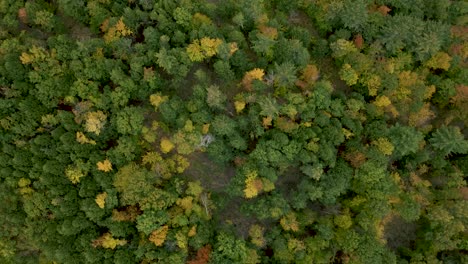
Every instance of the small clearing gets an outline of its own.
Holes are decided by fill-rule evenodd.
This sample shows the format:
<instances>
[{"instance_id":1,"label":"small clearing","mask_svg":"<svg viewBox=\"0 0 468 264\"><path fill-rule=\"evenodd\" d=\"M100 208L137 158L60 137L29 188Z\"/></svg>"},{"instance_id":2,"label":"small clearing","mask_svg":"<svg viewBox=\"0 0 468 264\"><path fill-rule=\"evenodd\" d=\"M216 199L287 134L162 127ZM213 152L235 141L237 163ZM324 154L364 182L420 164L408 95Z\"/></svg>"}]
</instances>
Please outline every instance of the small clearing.
<instances>
[{"instance_id":1,"label":"small clearing","mask_svg":"<svg viewBox=\"0 0 468 264\"><path fill-rule=\"evenodd\" d=\"M190 167L184 172L183 177L189 180L194 181L200 181L203 187L210 191L217 192L223 192L225 187L229 184L230 179L235 175L235 168L230 166L225 167L214 162L210 160L207 154L203 152L195 152L187 156L190 163Z\"/></svg>"}]
</instances>

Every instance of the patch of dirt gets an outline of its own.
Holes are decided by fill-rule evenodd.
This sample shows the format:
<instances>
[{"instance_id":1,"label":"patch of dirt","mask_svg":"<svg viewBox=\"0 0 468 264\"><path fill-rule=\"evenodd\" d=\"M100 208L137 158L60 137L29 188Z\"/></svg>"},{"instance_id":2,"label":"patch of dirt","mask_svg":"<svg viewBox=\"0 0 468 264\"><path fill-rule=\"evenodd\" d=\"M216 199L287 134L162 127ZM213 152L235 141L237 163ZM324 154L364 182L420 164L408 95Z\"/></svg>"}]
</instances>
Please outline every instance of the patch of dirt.
<instances>
[{"instance_id":1,"label":"patch of dirt","mask_svg":"<svg viewBox=\"0 0 468 264\"><path fill-rule=\"evenodd\" d=\"M275 186L277 190L279 190L282 194L287 200L291 200L294 192L298 191L298 187L303 177L308 177L302 173L298 168L294 167L289 167L284 173L278 176L278 180L275 182Z\"/></svg>"},{"instance_id":2,"label":"patch of dirt","mask_svg":"<svg viewBox=\"0 0 468 264\"><path fill-rule=\"evenodd\" d=\"M348 95L352 92L352 88L350 87L342 80L341 79L339 75L339 68L336 66L331 58L327 58L323 59L318 62L318 66L321 74L324 78L326 80L330 80L332 83L334 89L334 93L339 93L341 92L347 95Z\"/></svg>"},{"instance_id":3,"label":"patch of dirt","mask_svg":"<svg viewBox=\"0 0 468 264\"><path fill-rule=\"evenodd\" d=\"M209 191L215 193L219 196L228 196L225 192L231 178L235 176L235 167L231 166L227 166L220 165L210 160L207 154L202 152L195 152L187 156L190 162L190 166L184 173L182 177L191 181L200 181L202 186ZM232 228L238 236L246 239L248 236L249 227L259 221L254 217L247 216L242 213L240 208L244 199L240 197L234 197L225 202L225 204L217 208L213 213L215 220L220 227Z\"/></svg>"},{"instance_id":4,"label":"patch of dirt","mask_svg":"<svg viewBox=\"0 0 468 264\"><path fill-rule=\"evenodd\" d=\"M403 247L407 248L411 248L412 241L416 240L416 233L417 225L414 223L407 222L399 216L392 214L389 218L385 220L384 233L384 238L387 242L387 246L391 249L396 251L399 248Z\"/></svg>"},{"instance_id":5,"label":"patch of dirt","mask_svg":"<svg viewBox=\"0 0 468 264\"><path fill-rule=\"evenodd\" d=\"M87 26L86 26L72 18L66 15L61 11L58 11L57 14L61 22L62 22L69 32L70 36L74 39L78 41L83 41L88 40L94 37L96 37Z\"/></svg>"},{"instance_id":6,"label":"patch of dirt","mask_svg":"<svg viewBox=\"0 0 468 264\"><path fill-rule=\"evenodd\" d=\"M204 71L207 75L209 78L211 72L206 64L202 64L201 63L193 65L185 78L180 80L176 85L175 90L178 96L184 100L190 100L192 96L193 92L193 86L199 83L195 74L199 70L200 70Z\"/></svg>"},{"instance_id":7,"label":"patch of dirt","mask_svg":"<svg viewBox=\"0 0 468 264\"><path fill-rule=\"evenodd\" d=\"M339 74L339 68L335 64L332 58L328 56L327 57L316 62L319 68L322 79L327 79L331 81L336 92L342 92L348 94L352 92L352 90L345 82L340 79ZM297 25L306 29L307 29L313 38L318 38L320 35L318 31L313 24L311 20L305 12L296 10L289 14L288 21L292 24Z\"/></svg>"},{"instance_id":8,"label":"patch of dirt","mask_svg":"<svg viewBox=\"0 0 468 264\"><path fill-rule=\"evenodd\" d=\"M252 225L258 223L258 219L252 216L247 216L242 213L240 207L242 203L243 198L234 198L229 201L223 208L216 213L218 220L218 224L221 226L231 226L236 232L236 234L244 239L247 239L249 235L249 230Z\"/></svg>"},{"instance_id":9,"label":"patch of dirt","mask_svg":"<svg viewBox=\"0 0 468 264\"><path fill-rule=\"evenodd\" d=\"M194 152L188 156L190 163L190 167L184 172L182 177L191 181L200 181L202 186L210 192L217 193L218 196L226 196L224 192L231 179L235 175L236 169L231 166L226 167L218 164L210 160L207 154L202 152ZM249 217L242 214L240 207L242 203L242 198L238 197L227 200L226 204L216 209L215 220L220 227L233 229L239 237L246 239L248 237L250 226L258 221L253 217Z\"/></svg>"},{"instance_id":10,"label":"patch of dirt","mask_svg":"<svg viewBox=\"0 0 468 264\"><path fill-rule=\"evenodd\" d=\"M462 196L465 201L468 201L468 187L461 187L463 188L459 188L460 195Z\"/></svg>"},{"instance_id":11,"label":"patch of dirt","mask_svg":"<svg viewBox=\"0 0 468 264\"><path fill-rule=\"evenodd\" d=\"M320 36L317 30L314 26L311 20L305 12L299 10L295 10L289 13L288 21L292 24L300 26L308 30L311 35L315 37L316 37Z\"/></svg>"},{"instance_id":12,"label":"patch of dirt","mask_svg":"<svg viewBox=\"0 0 468 264\"><path fill-rule=\"evenodd\" d=\"M189 168L184 172L183 177L189 180L194 181L200 181L203 187L210 191L217 192L223 192L226 187L229 183L230 179L235 176L235 168L230 166L225 167L214 162L210 160L207 154L203 152L195 152L187 156L190 163Z\"/></svg>"}]
</instances>

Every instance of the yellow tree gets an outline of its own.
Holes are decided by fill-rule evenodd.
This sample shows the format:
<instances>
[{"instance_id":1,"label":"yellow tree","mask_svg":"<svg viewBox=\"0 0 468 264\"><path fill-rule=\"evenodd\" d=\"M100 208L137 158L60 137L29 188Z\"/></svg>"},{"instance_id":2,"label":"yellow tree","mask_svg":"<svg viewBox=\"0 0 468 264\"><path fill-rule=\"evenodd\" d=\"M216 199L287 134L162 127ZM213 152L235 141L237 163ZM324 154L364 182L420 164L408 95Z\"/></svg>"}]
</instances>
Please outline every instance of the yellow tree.
<instances>
[{"instance_id":1,"label":"yellow tree","mask_svg":"<svg viewBox=\"0 0 468 264\"><path fill-rule=\"evenodd\" d=\"M160 147L162 152L164 153L168 153L174 148L174 144L168 139L167 138L163 138L160 143Z\"/></svg>"},{"instance_id":2,"label":"yellow tree","mask_svg":"<svg viewBox=\"0 0 468 264\"><path fill-rule=\"evenodd\" d=\"M107 197L107 193L105 192L98 194L95 199L96 204L100 207L99 208L103 209L105 206L105 202Z\"/></svg>"},{"instance_id":3,"label":"yellow tree","mask_svg":"<svg viewBox=\"0 0 468 264\"><path fill-rule=\"evenodd\" d=\"M244 194L246 198L252 198L257 196L262 189L263 188L263 184L261 180L256 176L258 176L256 171L252 171L252 172L247 173L245 183Z\"/></svg>"},{"instance_id":4,"label":"yellow tree","mask_svg":"<svg viewBox=\"0 0 468 264\"><path fill-rule=\"evenodd\" d=\"M389 156L393 153L394 147L392 143L386 138L378 138L378 139L372 142L372 144L376 146L378 150L384 154L385 155Z\"/></svg>"},{"instance_id":5,"label":"yellow tree","mask_svg":"<svg viewBox=\"0 0 468 264\"><path fill-rule=\"evenodd\" d=\"M76 139L78 143L83 144L88 144L95 145L96 143L97 142L93 140L88 138L83 132L78 131L77 133L76 131Z\"/></svg>"},{"instance_id":6,"label":"yellow tree","mask_svg":"<svg viewBox=\"0 0 468 264\"><path fill-rule=\"evenodd\" d=\"M350 86L356 84L359 78L358 73L354 70L350 64L344 64L342 68L339 72L340 78L344 81Z\"/></svg>"},{"instance_id":7,"label":"yellow tree","mask_svg":"<svg viewBox=\"0 0 468 264\"><path fill-rule=\"evenodd\" d=\"M34 62L44 61L45 60L50 57L50 55L44 48L35 46L34 45L29 49L29 53L25 52L22 53L20 57L22 64L30 64Z\"/></svg>"},{"instance_id":8,"label":"yellow tree","mask_svg":"<svg viewBox=\"0 0 468 264\"><path fill-rule=\"evenodd\" d=\"M122 240L116 239L111 236L113 235L109 233L105 233L100 237L92 242L93 247L102 247L108 249L114 249L118 246L122 246L126 244L127 242L126 240Z\"/></svg>"},{"instance_id":9,"label":"yellow tree","mask_svg":"<svg viewBox=\"0 0 468 264\"><path fill-rule=\"evenodd\" d=\"M120 222L127 221L131 222L135 221L137 217L141 212L137 206L128 206L123 210L121 210L113 209L112 214L112 220L115 221Z\"/></svg>"},{"instance_id":10,"label":"yellow tree","mask_svg":"<svg viewBox=\"0 0 468 264\"><path fill-rule=\"evenodd\" d=\"M97 163L97 169L104 172L108 172L112 171L112 164L109 159L107 159L103 161Z\"/></svg>"},{"instance_id":11,"label":"yellow tree","mask_svg":"<svg viewBox=\"0 0 468 264\"><path fill-rule=\"evenodd\" d=\"M285 231L292 231L296 232L299 231L299 222L298 222L295 214L293 213L295 212L290 212L280 220L280 224Z\"/></svg>"},{"instance_id":12,"label":"yellow tree","mask_svg":"<svg viewBox=\"0 0 468 264\"><path fill-rule=\"evenodd\" d=\"M193 197L189 196L183 198L179 198L176 202L177 205L183 209L186 215L190 215L190 214L192 211L194 205L193 202Z\"/></svg>"},{"instance_id":13,"label":"yellow tree","mask_svg":"<svg viewBox=\"0 0 468 264\"><path fill-rule=\"evenodd\" d=\"M104 126L105 125L107 116L101 111L98 111L94 112L89 112L86 114L85 125L85 129L87 132L91 132L97 134L95 135L99 135Z\"/></svg>"},{"instance_id":14,"label":"yellow tree","mask_svg":"<svg viewBox=\"0 0 468 264\"><path fill-rule=\"evenodd\" d=\"M450 63L452 59L447 53L443 52L439 52L436 54L430 59L424 65L432 69L437 69L448 70L450 67Z\"/></svg>"},{"instance_id":15,"label":"yellow tree","mask_svg":"<svg viewBox=\"0 0 468 264\"><path fill-rule=\"evenodd\" d=\"M131 35L133 32L127 27L123 21L123 17L121 17L117 22L116 24L110 27L109 26L109 19L105 20L101 26L101 31L105 32L104 37L103 37L106 43L110 43L117 40L122 37Z\"/></svg>"},{"instance_id":16,"label":"yellow tree","mask_svg":"<svg viewBox=\"0 0 468 264\"><path fill-rule=\"evenodd\" d=\"M81 178L85 177L87 175L87 171L86 171L82 168L81 167L83 166L72 165L74 166L69 165L65 171L65 173L66 177L74 184L76 184L80 182Z\"/></svg>"},{"instance_id":17,"label":"yellow tree","mask_svg":"<svg viewBox=\"0 0 468 264\"><path fill-rule=\"evenodd\" d=\"M222 39L205 37L199 40L196 40L187 46L186 51L188 55L190 60L196 62L200 62L207 58L211 58L212 57L218 53L218 47L223 43Z\"/></svg>"},{"instance_id":18,"label":"yellow tree","mask_svg":"<svg viewBox=\"0 0 468 264\"><path fill-rule=\"evenodd\" d=\"M312 86L318 79L320 75L320 73L316 65L308 64L302 71L300 78L296 83L297 86L304 90L305 89Z\"/></svg>"},{"instance_id":19,"label":"yellow tree","mask_svg":"<svg viewBox=\"0 0 468 264\"><path fill-rule=\"evenodd\" d=\"M149 241L153 242L155 246L159 247L160 246L163 244L166 239L167 234L169 229L167 225L165 225L160 228L153 231L150 236L149 239Z\"/></svg>"},{"instance_id":20,"label":"yellow tree","mask_svg":"<svg viewBox=\"0 0 468 264\"><path fill-rule=\"evenodd\" d=\"M168 96L163 96L159 93L155 93L157 94L152 94L150 97L150 101L151 105L155 107L155 110L157 110L160 105L164 102L168 100Z\"/></svg>"},{"instance_id":21,"label":"yellow tree","mask_svg":"<svg viewBox=\"0 0 468 264\"><path fill-rule=\"evenodd\" d=\"M252 87L252 81L255 80L263 80L265 73L263 69L255 68L245 73L245 74L242 80L242 84L247 91L251 91Z\"/></svg>"},{"instance_id":22,"label":"yellow tree","mask_svg":"<svg viewBox=\"0 0 468 264\"><path fill-rule=\"evenodd\" d=\"M377 75L373 74L369 74L371 75L365 75L361 80L362 83L366 86L367 86L369 95L372 96L376 96L378 91L381 86L381 77Z\"/></svg>"},{"instance_id":23,"label":"yellow tree","mask_svg":"<svg viewBox=\"0 0 468 264\"><path fill-rule=\"evenodd\" d=\"M409 125L417 127L421 127L425 125L430 120L434 118L435 117L435 113L430 109L431 107L430 103L425 103L423 107L417 112L415 113L411 113L409 116L409 122L408 120Z\"/></svg>"},{"instance_id":24,"label":"yellow tree","mask_svg":"<svg viewBox=\"0 0 468 264\"><path fill-rule=\"evenodd\" d=\"M264 237L264 231L265 231L263 227L259 225L255 224L251 226L249 230L249 235L253 244L259 247L261 247L265 246L266 242L265 238Z\"/></svg>"}]
</instances>

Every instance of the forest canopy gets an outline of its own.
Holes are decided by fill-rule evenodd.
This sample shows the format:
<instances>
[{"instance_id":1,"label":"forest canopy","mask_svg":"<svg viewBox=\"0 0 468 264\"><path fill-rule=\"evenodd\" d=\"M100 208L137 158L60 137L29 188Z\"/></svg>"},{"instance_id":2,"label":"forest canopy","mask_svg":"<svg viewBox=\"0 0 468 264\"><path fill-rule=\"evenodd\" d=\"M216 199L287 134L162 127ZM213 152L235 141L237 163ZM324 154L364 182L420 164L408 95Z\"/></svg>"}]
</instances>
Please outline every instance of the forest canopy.
<instances>
[{"instance_id":1,"label":"forest canopy","mask_svg":"<svg viewBox=\"0 0 468 264\"><path fill-rule=\"evenodd\" d=\"M468 263L468 2L458 0L89 0L0 0L0 263L186 263L191 264L270 263Z\"/></svg>"}]
</instances>

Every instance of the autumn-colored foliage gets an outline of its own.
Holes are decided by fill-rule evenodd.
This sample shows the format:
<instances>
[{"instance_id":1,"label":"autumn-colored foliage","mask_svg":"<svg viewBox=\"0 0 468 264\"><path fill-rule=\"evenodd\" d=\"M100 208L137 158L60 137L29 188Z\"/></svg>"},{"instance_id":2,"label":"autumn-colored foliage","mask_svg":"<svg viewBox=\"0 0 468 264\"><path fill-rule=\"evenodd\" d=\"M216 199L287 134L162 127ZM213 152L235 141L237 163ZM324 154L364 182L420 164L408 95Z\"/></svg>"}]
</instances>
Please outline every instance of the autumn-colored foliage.
<instances>
[{"instance_id":1,"label":"autumn-colored foliage","mask_svg":"<svg viewBox=\"0 0 468 264\"><path fill-rule=\"evenodd\" d=\"M209 262L212 249L211 245L207 245L199 249L196 256L193 260L190 260L186 263L189 264L205 264Z\"/></svg>"},{"instance_id":2,"label":"autumn-colored foliage","mask_svg":"<svg viewBox=\"0 0 468 264\"><path fill-rule=\"evenodd\" d=\"M264 117L262 120L262 126L267 129L268 128L272 125L273 118L270 116L266 116L268 117Z\"/></svg>"},{"instance_id":3,"label":"autumn-colored foliage","mask_svg":"<svg viewBox=\"0 0 468 264\"><path fill-rule=\"evenodd\" d=\"M451 98L451 101L456 104L459 104L461 107L462 103L464 103L468 102L468 85L458 85L456 88L456 94L455 96Z\"/></svg>"},{"instance_id":4,"label":"autumn-colored foliage","mask_svg":"<svg viewBox=\"0 0 468 264\"><path fill-rule=\"evenodd\" d=\"M112 171L112 164L109 159L105 159L104 161L101 161L97 163L97 169L104 172L108 172Z\"/></svg>"},{"instance_id":5,"label":"autumn-colored foliage","mask_svg":"<svg viewBox=\"0 0 468 264\"><path fill-rule=\"evenodd\" d=\"M204 37L204 38L195 41L187 46L186 51L190 59L191 60L196 62L203 61L204 59L212 57L218 53L218 48L222 43L222 39Z\"/></svg>"},{"instance_id":6,"label":"autumn-colored foliage","mask_svg":"<svg viewBox=\"0 0 468 264\"><path fill-rule=\"evenodd\" d=\"M177 200L177 205L179 205L184 210L187 215L189 215L193 208L193 197L189 196L182 198Z\"/></svg>"},{"instance_id":7,"label":"autumn-colored foliage","mask_svg":"<svg viewBox=\"0 0 468 264\"><path fill-rule=\"evenodd\" d=\"M411 126L420 127L424 126L426 124L437 115L430 109L430 104L426 103L425 103L423 107L417 112L415 113L411 113L409 116L409 123Z\"/></svg>"},{"instance_id":8,"label":"autumn-colored foliage","mask_svg":"<svg viewBox=\"0 0 468 264\"><path fill-rule=\"evenodd\" d=\"M355 168L357 168L361 166L367 160L366 156L362 152L356 151L348 153L345 155L345 159L350 162L351 165Z\"/></svg>"},{"instance_id":9,"label":"autumn-colored foliage","mask_svg":"<svg viewBox=\"0 0 468 264\"><path fill-rule=\"evenodd\" d=\"M301 79L296 82L296 85L300 87L302 89L309 87L315 83L319 78L320 77L320 73L316 65L308 64L302 71Z\"/></svg>"},{"instance_id":10,"label":"autumn-colored foliage","mask_svg":"<svg viewBox=\"0 0 468 264\"><path fill-rule=\"evenodd\" d=\"M376 96L378 91L381 86L381 77L377 75L369 75L364 81L368 88L369 95L372 96Z\"/></svg>"},{"instance_id":11,"label":"autumn-colored foliage","mask_svg":"<svg viewBox=\"0 0 468 264\"><path fill-rule=\"evenodd\" d=\"M92 241L92 246L95 247L102 247L108 249L114 249L118 246L124 246L127 242L126 240L120 239L116 239L111 236L113 235L109 233L105 233L100 237Z\"/></svg>"},{"instance_id":12,"label":"autumn-colored foliage","mask_svg":"<svg viewBox=\"0 0 468 264\"><path fill-rule=\"evenodd\" d=\"M44 48L33 45L29 50L29 52L22 52L20 58L19 58L22 64L31 64L34 62L38 62L46 60L49 56L48 52L44 49Z\"/></svg>"},{"instance_id":13,"label":"autumn-colored foliage","mask_svg":"<svg viewBox=\"0 0 468 264\"><path fill-rule=\"evenodd\" d=\"M391 105L391 101L390 100L387 96L383 95L384 96L378 96L374 102L374 104L378 107L386 107L390 105Z\"/></svg>"},{"instance_id":14,"label":"autumn-colored foliage","mask_svg":"<svg viewBox=\"0 0 468 264\"><path fill-rule=\"evenodd\" d=\"M244 192L245 197L248 198L252 198L258 195L259 193L262 189L262 180L257 177L257 173L258 172L254 171L253 172L249 172L246 176Z\"/></svg>"},{"instance_id":15,"label":"autumn-colored foliage","mask_svg":"<svg viewBox=\"0 0 468 264\"><path fill-rule=\"evenodd\" d=\"M340 74L340 78L344 81L349 85L353 85L357 83L359 77L357 72L352 67L350 64L344 64L342 68L339 73Z\"/></svg>"},{"instance_id":16,"label":"autumn-colored foliage","mask_svg":"<svg viewBox=\"0 0 468 264\"><path fill-rule=\"evenodd\" d=\"M212 20L207 16L204 14L199 13L195 13L192 18L192 21L196 24L212 24Z\"/></svg>"},{"instance_id":17,"label":"autumn-colored foliage","mask_svg":"<svg viewBox=\"0 0 468 264\"><path fill-rule=\"evenodd\" d=\"M77 133L76 131L76 141L80 143L81 144L88 144L95 145L96 143L97 142L93 140L88 138L83 132L78 131Z\"/></svg>"},{"instance_id":18,"label":"autumn-colored foliage","mask_svg":"<svg viewBox=\"0 0 468 264\"><path fill-rule=\"evenodd\" d=\"M354 43L356 47L356 48L361 49L362 49L364 44L364 40L361 34L357 34L354 39Z\"/></svg>"},{"instance_id":19,"label":"autumn-colored foliage","mask_svg":"<svg viewBox=\"0 0 468 264\"><path fill-rule=\"evenodd\" d=\"M105 20L102 24L101 26L101 30L105 33L103 39L108 43L118 40L119 38L131 35L133 32L127 27L123 21L123 17L121 17L117 22L115 25L109 27L109 20Z\"/></svg>"},{"instance_id":20,"label":"autumn-colored foliage","mask_svg":"<svg viewBox=\"0 0 468 264\"><path fill-rule=\"evenodd\" d=\"M155 246L161 246L164 242L166 239L167 234L169 229L167 225L164 225L164 226L158 229L153 231L149 237L149 241L153 242Z\"/></svg>"},{"instance_id":21,"label":"autumn-colored foliage","mask_svg":"<svg viewBox=\"0 0 468 264\"><path fill-rule=\"evenodd\" d=\"M278 32L276 28L266 26L262 25L259 27L261 33L268 38L272 39L276 39L278 36Z\"/></svg>"},{"instance_id":22,"label":"autumn-colored foliage","mask_svg":"<svg viewBox=\"0 0 468 264\"><path fill-rule=\"evenodd\" d=\"M107 193L105 192L98 194L96 197L95 201L96 203L99 207L99 208L103 209L105 206L106 199L107 197Z\"/></svg>"},{"instance_id":23,"label":"autumn-colored foliage","mask_svg":"<svg viewBox=\"0 0 468 264\"><path fill-rule=\"evenodd\" d=\"M266 243L264 236L265 229L259 225L254 224L254 225L251 226L249 230L249 235L253 244L259 247L263 247Z\"/></svg>"},{"instance_id":24,"label":"autumn-colored foliage","mask_svg":"<svg viewBox=\"0 0 468 264\"><path fill-rule=\"evenodd\" d=\"M384 155L391 155L394 149L394 147L390 141L386 138L380 138L376 140L371 143L376 146Z\"/></svg>"},{"instance_id":25,"label":"autumn-colored foliage","mask_svg":"<svg viewBox=\"0 0 468 264\"><path fill-rule=\"evenodd\" d=\"M95 112L88 112L86 116L85 123L85 128L87 132L91 132L96 134L98 136L106 123L106 121L107 115L106 115L101 111L97 111Z\"/></svg>"},{"instance_id":26,"label":"autumn-colored foliage","mask_svg":"<svg viewBox=\"0 0 468 264\"><path fill-rule=\"evenodd\" d=\"M256 68L247 72L246 72L242 80L242 84L247 91L250 91L252 88L252 81L255 80L263 80L265 73L263 69Z\"/></svg>"},{"instance_id":27,"label":"autumn-colored foliage","mask_svg":"<svg viewBox=\"0 0 468 264\"><path fill-rule=\"evenodd\" d=\"M282 227L285 231L292 231L296 232L299 231L299 224L297 220L296 215L292 212L290 212L280 220L280 223Z\"/></svg>"},{"instance_id":28,"label":"autumn-colored foliage","mask_svg":"<svg viewBox=\"0 0 468 264\"><path fill-rule=\"evenodd\" d=\"M450 67L450 63L452 59L447 53L443 52L439 52L426 62L426 66L433 69L439 69L448 70Z\"/></svg>"},{"instance_id":29,"label":"autumn-colored foliage","mask_svg":"<svg viewBox=\"0 0 468 264\"><path fill-rule=\"evenodd\" d=\"M239 113L245 108L246 104L244 101L235 101L234 104L235 108L237 113Z\"/></svg>"},{"instance_id":30,"label":"autumn-colored foliage","mask_svg":"<svg viewBox=\"0 0 468 264\"><path fill-rule=\"evenodd\" d=\"M167 96L163 96L159 94L152 94L150 97L150 101L151 105L155 107L157 109L163 102L167 101L168 97Z\"/></svg>"},{"instance_id":31,"label":"autumn-colored foliage","mask_svg":"<svg viewBox=\"0 0 468 264\"><path fill-rule=\"evenodd\" d=\"M21 8L19 9L18 10L18 17L22 23L27 23L28 21L28 16L27 12L25 8Z\"/></svg>"},{"instance_id":32,"label":"autumn-colored foliage","mask_svg":"<svg viewBox=\"0 0 468 264\"><path fill-rule=\"evenodd\" d=\"M81 178L85 177L86 175L86 173L80 168L79 167L70 165L70 167L69 165L65 171L66 178L67 177L73 184L76 184L80 182Z\"/></svg>"},{"instance_id":33,"label":"autumn-colored foliage","mask_svg":"<svg viewBox=\"0 0 468 264\"><path fill-rule=\"evenodd\" d=\"M456 25L455 25L451 27L450 31L452 36L459 38L465 39L465 41L468 37L467 38L468 32L468 26Z\"/></svg>"},{"instance_id":34,"label":"autumn-colored foliage","mask_svg":"<svg viewBox=\"0 0 468 264\"><path fill-rule=\"evenodd\" d=\"M387 16L388 14L391 10L388 6L384 5L383 5L379 7L378 7L377 11L382 14L382 15Z\"/></svg>"},{"instance_id":35,"label":"autumn-colored foliage","mask_svg":"<svg viewBox=\"0 0 468 264\"><path fill-rule=\"evenodd\" d=\"M137 216L141 213L138 208L139 207L133 206L129 206L121 210L114 209L112 212L112 220L117 222L128 221L132 222L135 221Z\"/></svg>"},{"instance_id":36,"label":"autumn-colored foliage","mask_svg":"<svg viewBox=\"0 0 468 264\"><path fill-rule=\"evenodd\" d=\"M161 141L160 145L161 149L161 150L163 153L167 153L171 151L175 146L174 145L169 139L165 138L164 137Z\"/></svg>"}]
</instances>

